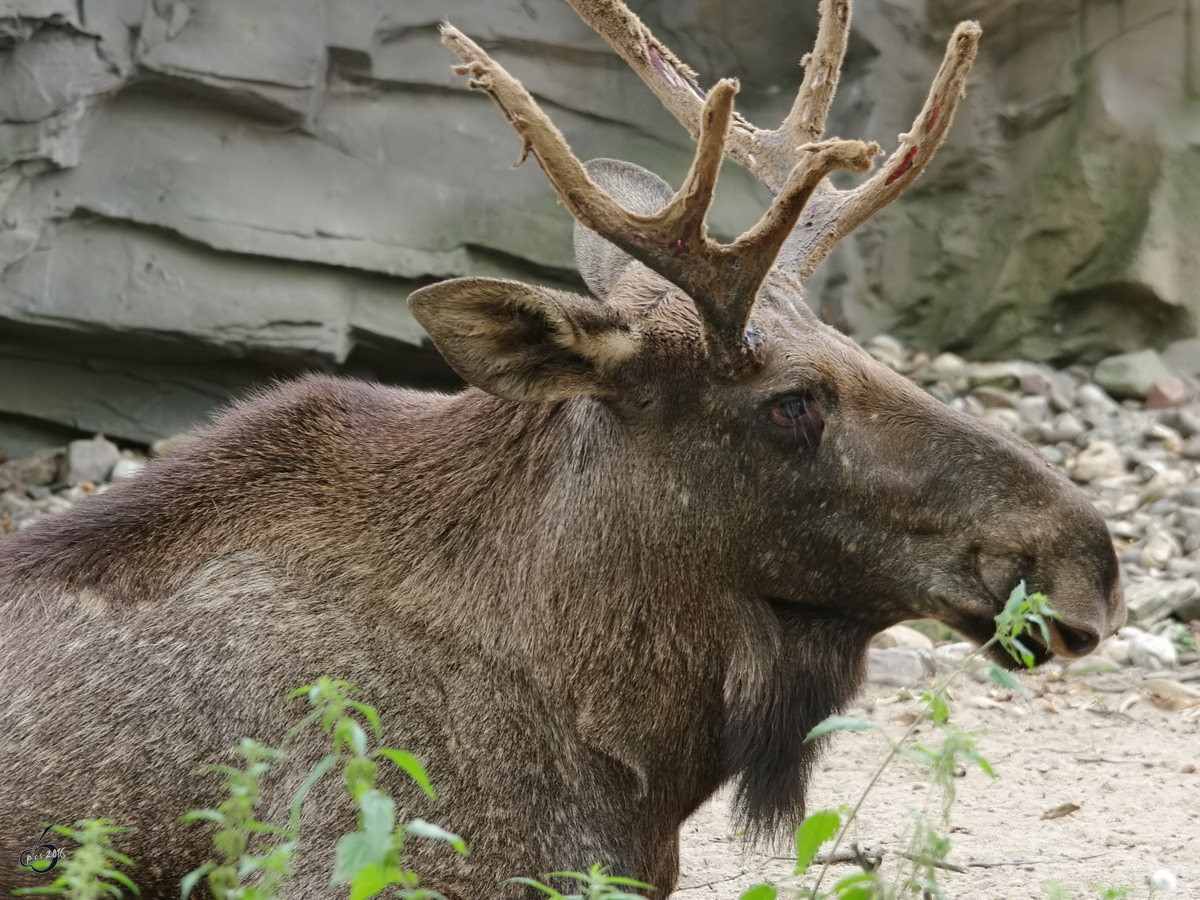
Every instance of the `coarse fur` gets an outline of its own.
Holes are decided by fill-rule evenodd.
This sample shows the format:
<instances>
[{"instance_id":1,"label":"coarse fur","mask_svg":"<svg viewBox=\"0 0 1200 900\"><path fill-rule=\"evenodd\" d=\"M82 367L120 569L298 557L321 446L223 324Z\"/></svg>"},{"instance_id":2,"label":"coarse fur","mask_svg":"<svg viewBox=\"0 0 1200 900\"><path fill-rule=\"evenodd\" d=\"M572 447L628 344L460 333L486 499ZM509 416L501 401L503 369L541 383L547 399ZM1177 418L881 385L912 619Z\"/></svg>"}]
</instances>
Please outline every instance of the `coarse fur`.
<instances>
[{"instance_id":1,"label":"coarse fur","mask_svg":"<svg viewBox=\"0 0 1200 900\"><path fill-rule=\"evenodd\" d=\"M1048 593L1064 618L1037 656L1085 654L1124 619L1115 557L1104 521L1068 479L1017 437L944 407L812 315L792 274L777 269L764 275L743 330L715 343L695 303L679 287L581 227L576 254L592 298L484 277L459 279L414 292L409 306L450 363L473 387L450 397L318 376L281 385L243 402L133 479L0 542L0 860L0 890L45 883L15 862L44 824L105 817L136 830L123 839L144 898L178 897L180 878L210 856L210 827L177 823L179 813L220 803L220 777L200 772L247 735L277 745L302 714L282 698L324 674L356 683L383 717L386 742L417 754L441 795L435 804L391 768L380 777L405 817L427 818L463 835L472 851L464 860L442 844L411 841L405 861L450 900L532 895L503 879L602 865L670 893L677 879L679 827L720 785L734 781L738 813L754 836L780 836L799 821L817 746L803 737L858 690L870 636L905 617L935 616L983 643L1017 582ZM300 870L288 896L309 898L326 892L337 840L355 827L353 808L328 777L304 805ZM662 209L672 195L661 179L623 162L593 161L586 177L636 213ZM320 735L301 736L269 783L261 819L284 823L292 793L324 752ZM483 52L460 41L482 72Z\"/></svg>"}]
</instances>

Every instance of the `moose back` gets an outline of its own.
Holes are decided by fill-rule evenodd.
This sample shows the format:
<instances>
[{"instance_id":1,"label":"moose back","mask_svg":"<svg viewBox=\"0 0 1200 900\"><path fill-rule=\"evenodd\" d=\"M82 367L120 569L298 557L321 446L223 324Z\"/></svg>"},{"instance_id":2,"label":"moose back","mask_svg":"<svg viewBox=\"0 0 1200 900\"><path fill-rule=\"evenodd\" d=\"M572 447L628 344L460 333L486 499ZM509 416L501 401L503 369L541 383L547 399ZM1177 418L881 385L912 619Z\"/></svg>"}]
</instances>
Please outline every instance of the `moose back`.
<instances>
[{"instance_id":1,"label":"moose back","mask_svg":"<svg viewBox=\"0 0 1200 900\"><path fill-rule=\"evenodd\" d=\"M397 773L381 778L406 816L423 816L463 835L472 849L465 859L437 843L412 842L406 859L427 885L451 898L524 897L529 889L502 880L601 864L670 893L677 879L679 825L720 786L733 781L738 813L756 835L778 834L798 823L816 749L803 736L856 692L870 636L905 617L934 616L983 643L1009 591L1020 581L1047 593L1063 616L1037 657L1085 655L1124 618L1115 558L1104 522L1072 484L1019 439L943 407L808 312L801 285L839 237L897 196L918 176L949 128L979 36L974 24L958 27L914 128L876 172L852 191L836 191L826 177L836 168L868 169L878 146L821 138L849 30L848 0L823 0L821 26L794 109L778 131L759 130L732 115L733 82L702 91L686 68L619 3L571 0L697 138L696 161L678 193L647 171L613 160L581 164L524 88L457 30L443 31L472 84L495 99L576 219L577 261L593 297L480 277L443 282L412 294L412 311L470 388L451 397L315 376L278 387L235 406L178 452L101 496L0 542L0 820L4 836L0 888L45 883L14 863L42 824L105 817L135 829L125 841L143 897L178 897L180 877L210 856L208 829L176 822L182 811L218 804L221 778L200 772L246 735L277 743L300 716L281 698L324 674L356 683L384 718L387 742L419 756L441 796L435 805ZM728 246L709 240L703 223L723 154L750 168L776 196L760 223ZM328 778L305 804L301 863L292 896L325 892L337 838L355 828L353 809ZM324 751L302 737L258 815L285 822L291 793Z\"/></svg>"}]
</instances>

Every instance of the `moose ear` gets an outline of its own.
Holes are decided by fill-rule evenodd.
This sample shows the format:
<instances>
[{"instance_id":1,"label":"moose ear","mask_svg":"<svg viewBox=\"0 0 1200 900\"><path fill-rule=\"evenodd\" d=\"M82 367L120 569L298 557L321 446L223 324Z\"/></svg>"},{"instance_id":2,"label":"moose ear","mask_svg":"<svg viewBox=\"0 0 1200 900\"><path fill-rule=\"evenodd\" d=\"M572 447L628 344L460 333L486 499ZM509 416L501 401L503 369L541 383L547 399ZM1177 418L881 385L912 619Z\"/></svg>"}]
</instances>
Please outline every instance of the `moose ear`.
<instances>
[{"instance_id":1,"label":"moose ear","mask_svg":"<svg viewBox=\"0 0 1200 900\"><path fill-rule=\"evenodd\" d=\"M602 158L589 161L584 164L590 179L627 210L638 215L652 215L661 211L673 199L674 193L668 183L655 174L634 164L622 161ZM635 264L635 260L607 240L576 221L574 232L574 248L578 269L589 289L599 298L605 299L614 284L629 266Z\"/></svg>"},{"instance_id":2,"label":"moose ear","mask_svg":"<svg viewBox=\"0 0 1200 900\"><path fill-rule=\"evenodd\" d=\"M636 351L639 337L617 308L590 298L507 280L484 278L459 278L413 291L408 301L411 312L455 371L470 383L500 397L517 401L546 402L577 396L604 396L614 393L613 372Z\"/></svg>"}]
</instances>

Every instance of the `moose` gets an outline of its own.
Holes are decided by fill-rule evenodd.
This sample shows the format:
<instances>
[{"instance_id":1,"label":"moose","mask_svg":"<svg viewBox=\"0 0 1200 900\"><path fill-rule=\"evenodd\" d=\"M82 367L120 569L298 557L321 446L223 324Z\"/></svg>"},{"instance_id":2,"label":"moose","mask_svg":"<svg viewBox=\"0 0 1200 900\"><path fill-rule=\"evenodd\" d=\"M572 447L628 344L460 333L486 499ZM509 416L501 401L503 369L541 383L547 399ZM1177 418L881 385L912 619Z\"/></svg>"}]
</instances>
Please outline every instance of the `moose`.
<instances>
[{"instance_id":1,"label":"moose","mask_svg":"<svg viewBox=\"0 0 1200 900\"><path fill-rule=\"evenodd\" d=\"M388 741L422 759L440 797L433 803L397 771L379 775L405 816L423 816L463 835L471 850L464 859L438 842L411 842L406 862L446 898L527 897L530 889L505 879L601 864L670 894L677 880L680 824L723 784L732 783L737 813L755 836L783 835L803 817L806 785L820 747L804 736L856 694L870 637L904 618L935 617L982 643L1015 585L1046 592L1061 615L1036 657L1087 655L1125 616L1116 559L1104 522L1080 491L1019 438L943 406L812 314L801 285L839 239L913 183L947 133L980 37L974 22L957 27L916 122L884 164L852 190L831 185L834 169L868 172L878 145L822 138L849 32L850 0L822 0L818 35L793 109L777 131L757 129L732 111L737 84L725 79L709 90L617 0L570 0L697 139L694 162L678 192L650 172L615 159L581 163L531 96L475 43L447 24L442 35L474 87L493 97L576 220L577 263L592 297L486 277L458 278L415 291L411 311L469 388L446 396L316 375L274 387L231 408L180 449L124 483L0 542L0 810L3 889L41 883L14 863L40 825L102 816L135 829L124 838L143 897L178 897L180 877L211 855L206 828L177 822L180 813L220 802L220 778L202 771L246 735L277 742L300 716L282 697L324 674L356 683L382 716ZM335 842L354 827L354 808L327 778L305 803L301 862L289 896L316 896L328 890ZM761 221L727 246L708 237L704 221L724 154L759 176L775 197ZM259 815L283 823L293 790L324 752L317 737L297 739Z\"/></svg>"}]
</instances>

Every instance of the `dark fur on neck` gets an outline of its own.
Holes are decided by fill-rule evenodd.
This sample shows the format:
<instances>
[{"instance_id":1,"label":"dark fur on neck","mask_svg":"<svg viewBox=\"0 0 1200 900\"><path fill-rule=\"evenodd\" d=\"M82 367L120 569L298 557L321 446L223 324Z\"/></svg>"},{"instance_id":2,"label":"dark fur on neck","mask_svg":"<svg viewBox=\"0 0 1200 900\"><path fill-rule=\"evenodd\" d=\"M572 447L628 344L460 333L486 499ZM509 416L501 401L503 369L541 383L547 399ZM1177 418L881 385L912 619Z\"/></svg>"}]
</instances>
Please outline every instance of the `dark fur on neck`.
<instances>
[{"instance_id":1,"label":"dark fur on neck","mask_svg":"<svg viewBox=\"0 0 1200 900\"><path fill-rule=\"evenodd\" d=\"M784 601L772 601L771 606L779 621L781 648L758 703L751 708L732 711L721 738L722 770L737 779L734 798L734 817L751 842L785 841L805 816L805 788L825 741L804 742L809 731L827 716L841 711L859 688L864 674L865 654L873 629L849 619L813 616L811 609Z\"/></svg>"}]
</instances>

